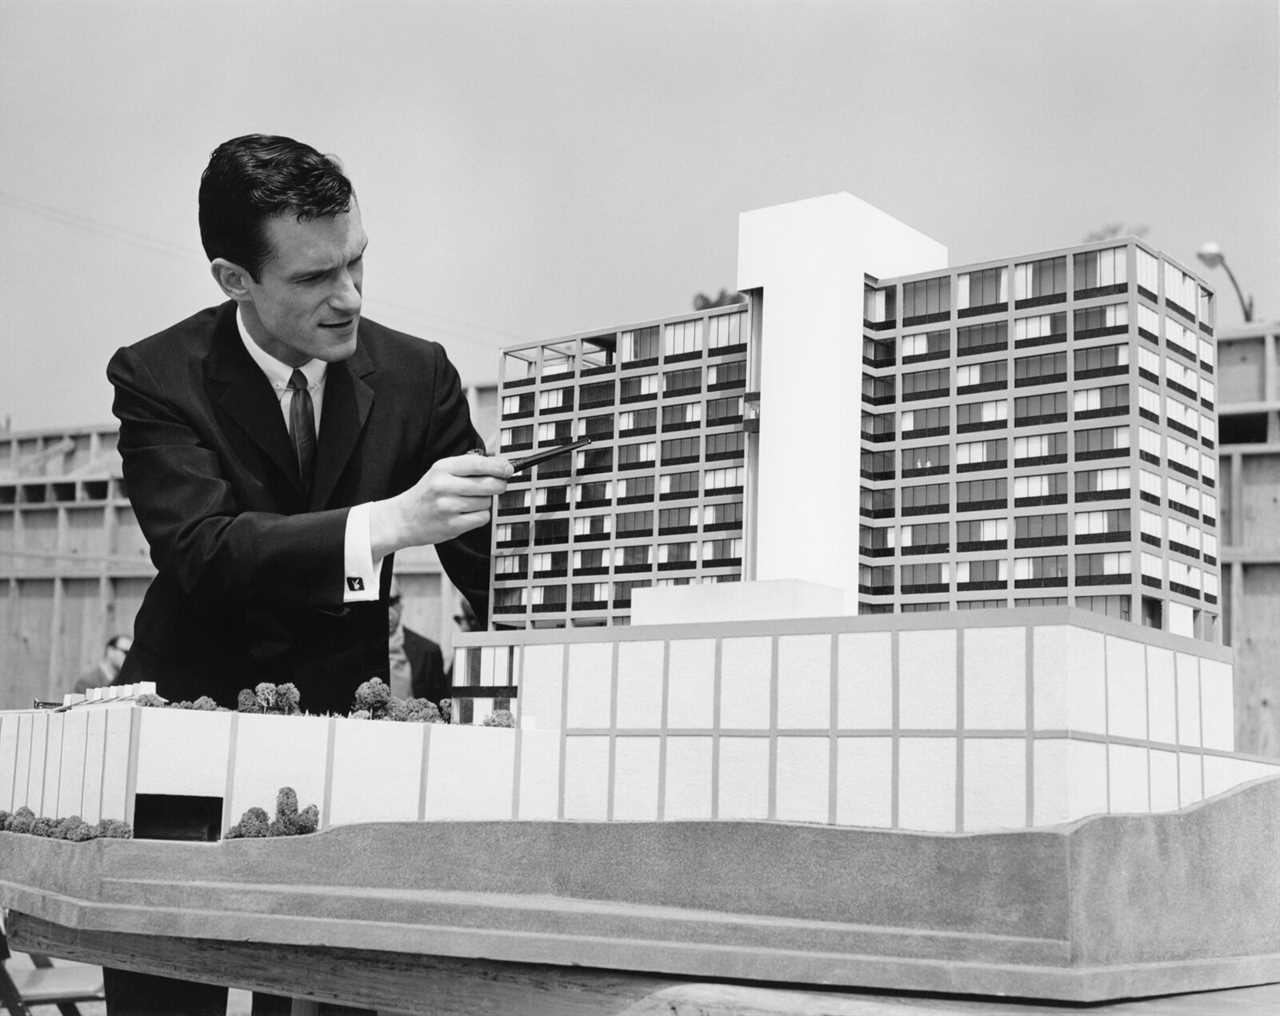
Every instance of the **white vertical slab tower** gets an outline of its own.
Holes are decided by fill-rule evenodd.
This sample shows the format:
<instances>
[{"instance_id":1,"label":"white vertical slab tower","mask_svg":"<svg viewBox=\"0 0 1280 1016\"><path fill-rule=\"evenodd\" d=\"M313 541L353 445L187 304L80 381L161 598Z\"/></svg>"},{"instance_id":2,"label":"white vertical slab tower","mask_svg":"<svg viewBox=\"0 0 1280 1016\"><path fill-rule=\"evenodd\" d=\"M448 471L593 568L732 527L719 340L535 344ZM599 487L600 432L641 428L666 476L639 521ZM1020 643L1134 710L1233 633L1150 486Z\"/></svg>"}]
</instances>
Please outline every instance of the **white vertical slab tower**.
<instances>
[{"instance_id":1,"label":"white vertical slab tower","mask_svg":"<svg viewBox=\"0 0 1280 1016\"><path fill-rule=\"evenodd\" d=\"M935 270L947 266L946 247L850 194L840 193L741 213L739 222L738 289L763 289L760 374L760 417L755 572L756 580L796 579L847 589L857 586L863 274L883 278Z\"/></svg>"}]
</instances>

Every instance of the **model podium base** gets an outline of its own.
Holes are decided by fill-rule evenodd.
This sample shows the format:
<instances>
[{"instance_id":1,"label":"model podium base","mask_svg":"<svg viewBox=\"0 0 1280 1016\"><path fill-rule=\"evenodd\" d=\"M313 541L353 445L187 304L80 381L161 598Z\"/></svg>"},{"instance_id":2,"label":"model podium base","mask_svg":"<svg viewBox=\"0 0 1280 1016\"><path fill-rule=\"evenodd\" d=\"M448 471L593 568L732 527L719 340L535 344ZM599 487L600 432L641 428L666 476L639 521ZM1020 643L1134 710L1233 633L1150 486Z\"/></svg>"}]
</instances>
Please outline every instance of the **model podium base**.
<instances>
[{"instance_id":1,"label":"model podium base","mask_svg":"<svg viewBox=\"0 0 1280 1016\"><path fill-rule=\"evenodd\" d=\"M1086 1002L1280 980L1280 781L1272 777L1170 815L1104 816L1052 829L989 834L940 835L771 823L701 822L639 823L463 822L358 824L299 838L205 844L121 840L75 844L12 834L0 835L0 899L7 908L70 928L216 940L280 943L798 984L1001 995Z\"/></svg>"}]
</instances>

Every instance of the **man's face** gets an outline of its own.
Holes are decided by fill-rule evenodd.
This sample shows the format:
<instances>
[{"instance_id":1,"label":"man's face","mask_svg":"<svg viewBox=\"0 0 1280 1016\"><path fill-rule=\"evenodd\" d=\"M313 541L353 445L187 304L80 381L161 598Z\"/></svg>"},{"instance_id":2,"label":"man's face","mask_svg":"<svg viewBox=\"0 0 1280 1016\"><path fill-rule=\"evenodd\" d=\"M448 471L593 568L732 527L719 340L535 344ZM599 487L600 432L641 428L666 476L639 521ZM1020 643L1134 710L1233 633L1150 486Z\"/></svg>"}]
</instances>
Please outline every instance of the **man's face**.
<instances>
[{"instance_id":1,"label":"man's face","mask_svg":"<svg viewBox=\"0 0 1280 1016\"><path fill-rule=\"evenodd\" d=\"M248 300L240 304L248 332L265 351L290 366L299 366L313 358L333 363L349 358L355 351L363 281L363 254L368 242L357 205L353 200L349 212L303 221L290 214L275 215L265 222L265 236L273 252L260 271L260 282L245 278Z\"/></svg>"}]
</instances>

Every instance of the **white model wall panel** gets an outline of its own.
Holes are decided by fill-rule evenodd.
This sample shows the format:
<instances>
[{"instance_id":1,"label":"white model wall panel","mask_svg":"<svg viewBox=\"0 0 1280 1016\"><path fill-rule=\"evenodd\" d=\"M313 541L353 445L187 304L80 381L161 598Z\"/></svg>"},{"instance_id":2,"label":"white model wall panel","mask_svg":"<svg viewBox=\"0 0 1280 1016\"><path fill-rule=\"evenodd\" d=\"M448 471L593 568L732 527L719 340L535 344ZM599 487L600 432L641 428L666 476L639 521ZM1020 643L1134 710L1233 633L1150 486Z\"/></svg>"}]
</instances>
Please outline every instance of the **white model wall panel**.
<instances>
[{"instance_id":1,"label":"white model wall panel","mask_svg":"<svg viewBox=\"0 0 1280 1016\"><path fill-rule=\"evenodd\" d=\"M1200 668L1202 735L1204 747L1230 752L1234 747L1233 681L1231 667L1214 660L1200 659Z\"/></svg>"},{"instance_id":2,"label":"white model wall panel","mask_svg":"<svg viewBox=\"0 0 1280 1016\"><path fill-rule=\"evenodd\" d=\"M1181 806L1179 784L1178 757L1176 752L1152 749L1148 754L1148 760L1150 779L1150 810L1158 812L1175 810Z\"/></svg>"},{"instance_id":3,"label":"white model wall panel","mask_svg":"<svg viewBox=\"0 0 1280 1016\"><path fill-rule=\"evenodd\" d=\"M844 633L838 636L837 723L841 729L887 730L893 726L893 687L892 634L888 632Z\"/></svg>"},{"instance_id":4,"label":"white model wall panel","mask_svg":"<svg viewBox=\"0 0 1280 1016\"><path fill-rule=\"evenodd\" d=\"M906 729L955 729L957 724L956 651L956 630L903 631L899 633L898 665L899 697L899 727Z\"/></svg>"},{"instance_id":5,"label":"white model wall panel","mask_svg":"<svg viewBox=\"0 0 1280 1016\"><path fill-rule=\"evenodd\" d=\"M133 822L133 801L130 792L130 777L132 766L132 743L134 727L140 709L127 705L113 705L99 708L105 715L105 737L101 781L100 817Z\"/></svg>"},{"instance_id":6,"label":"white model wall panel","mask_svg":"<svg viewBox=\"0 0 1280 1016\"><path fill-rule=\"evenodd\" d=\"M664 818L668 820L699 820L712 818L712 738L698 736L683 736L667 738L664 780Z\"/></svg>"},{"instance_id":7,"label":"white model wall panel","mask_svg":"<svg viewBox=\"0 0 1280 1016\"><path fill-rule=\"evenodd\" d=\"M86 774L86 756L88 745L88 715L85 711L72 711L65 713L62 759L59 778L58 817L80 815L83 819L84 789ZM97 759L93 768L97 769ZM0 778L0 789L3 782Z\"/></svg>"},{"instance_id":8,"label":"white model wall panel","mask_svg":"<svg viewBox=\"0 0 1280 1016\"><path fill-rule=\"evenodd\" d=\"M137 714L139 738L136 792L147 794L180 794L221 797L226 793L233 713L178 710L142 709ZM274 799L268 811L274 812ZM73 712L67 715L84 715Z\"/></svg>"},{"instance_id":9,"label":"white model wall panel","mask_svg":"<svg viewBox=\"0 0 1280 1016\"><path fill-rule=\"evenodd\" d=\"M1204 767L1204 796L1211 796L1252 780L1275 774L1277 770L1276 766L1263 762L1250 759L1213 755L1204 755L1203 759Z\"/></svg>"},{"instance_id":10,"label":"white model wall panel","mask_svg":"<svg viewBox=\"0 0 1280 1016\"><path fill-rule=\"evenodd\" d=\"M1107 730L1107 710L1105 637L1100 633L1068 626L1066 640L1064 677L1067 702L1067 729L1074 731L1105 734Z\"/></svg>"},{"instance_id":11,"label":"white model wall panel","mask_svg":"<svg viewBox=\"0 0 1280 1016\"><path fill-rule=\"evenodd\" d=\"M1032 632L1032 693L1033 701L1032 722L1036 730L1064 730L1068 728L1069 720L1068 692L1066 675L1070 628L1062 625L1035 627Z\"/></svg>"},{"instance_id":12,"label":"white model wall panel","mask_svg":"<svg viewBox=\"0 0 1280 1016\"><path fill-rule=\"evenodd\" d=\"M613 818L617 820L638 821L652 821L658 818L661 742L657 736L617 737L614 746Z\"/></svg>"},{"instance_id":13,"label":"white model wall panel","mask_svg":"<svg viewBox=\"0 0 1280 1016\"><path fill-rule=\"evenodd\" d=\"M1147 705L1144 648L1141 644L1120 638L1106 637L1106 684L1107 732L1113 736L1140 739L1147 738Z\"/></svg>"},{"instance_id":14,"label":"white model wall panel","mask_svg":"<svg viewBox=\"0 0 1280 1016\"><path fill-rule=\"evenodd\" d=\"M107 710L96 708L86 712L85 778L82 790L81 816L86 822L95 823L104 818L122 818L119 814L104 814L102 808L104 783L106 767L105 763L107 718Z\"/></svg>"},{"instance_id":15,"label":"white model wall panel","mask_svg":"<svg viewBox=\"0 0 1280 1016\"><path fill-rule=\"evenodd\" d=\"M778 727L784 729L829 728L831 721L831 635L810 635L784 636L778 639Z\"/></svg>"},{"instance_id":16,"label":"white model wall panel","mask_svg":"<svg viewBox=\"0 0 1280 1016\"><path fill-rule=\"evenodd\" d=\"M9 811L14 810L14 780L18 765L19 738L18 733L22 715L18 712L0 713L0 810Z\"/></svg>"},{"instance_id":17,"label":"white model wall panel","mask_svg":"<svg viewBox=\"0 0 1280 1016\"><path fill-rule=\"evenodd\" d=\"M1025 828L1027 824L1026 761L1027 749L1025 740L1002 738L971 738L964 742L963 814L965 829Z\"/></svg>"},{"instance_id":18,"label":"white model wall panel","mask_svg":"<svg viewBox=\"0 0 1280 1016\"><path fill-rule=\"evenodd\" d=\"M610 643L583 643L568 646L568 683L569 689L567 725L572 728L607 728L611 725L612 651Z\"/></svg>"},{"instance_id":19,"label":"white model wall panel","mask_svg":"<svg viewBox=\"0 0 1280 1016\"><path fill-rule=\"evenodd\" d=\"M1174 744L1178 741L1178 707L1173 652L1153 646L1146 646L1148 736L1151 741Z\"/></svg>"},{"instance_id":20,"label":"white model wall panel","mask_svg":"<svg viewBox=\"0 0 1280 1016\"><path fill-rule=\"evenodd\" d=\"M518 779L518 799L517 818L527 820L551 820L560 817L561 734L559 730L550 731L531 729L521 729L518 734L520 745Z\"/></svg>"},{"instance_id":21,"label":"white model wall panel","mask_svg":"<svg viewBox=\"0 0 1280 1016\"><path fill-rule=\"evenodd\" d=\"M40 807L32 806L36 814L55 818L64 816L59 805L59 796L62 762L63 739L66 713L51 713L48 718L44 767L41 779Z\"/></svg>"},{"instance_id":22,"label":"white model wall panel","mask_svg":"<svg viewBox=\"0 0 1280 1016\"><path fill-rule=\"evenodd\" d=\"M516 779L514 733L507 728L411 724L391 724L391 726L418 727L427 742L425 813L426 820L470 820L509 819L513 816Z\"/></svg>"},{"instance_id":23,"label":"white model wall panel","mask_svg":"<svg viewBox=\"0 0 1280 1016\"><path fill-rule=\"evenodd\" d=\"M522 674L519 681L520 689L516 704L520 726L545 730L560 729L563 724L562 715L563 680L565 648L562 644L524 646Z\"/></svg>"},{"instance_id":24,"label":"white model wall panel","mask_svg":"<svg viewBox=\"0 0 1280 1016\"><path fill-rule=\"evenodd\" d=\"M1068 820L1074 820L1096 814L1107 813L1109 806L1109 793L1108 748L1106 744L1072 739L1068 741L1066 767L1057 778L1065 780L1067 786Z\"/></svg>"},{"instance_id":25,"label":"white model wall panel","mask_svg":"<svg viewBox=\"0 0 1280 1016\"><path fill-rule=\"evenodd\" d=\"M387 723L338 718L332 721L332 770L326 826L378 820L415 820L419 818L425 755L424 738L429 725L416 723ZM301 808L312 801L299 799Z\"/></svg>"},{"instance_id":26,"label":"white model wall panel","mask_svg":"<svg viewBox=\"0 0 1280 1016\"><path fill-rule=\"evenodd\" d=\"M330 824L324 802L330 735L330 719L326 717L296 716L288 717L237 713L230 792L224 798L224 825L228 827L237 822L249 807L261 807L271 818L275 815L278 790L284 786L291 786L296 792L300 808L315 802L319 808L321 825Z\"/></svg>"},{"instance_id":27,"label":"white model wall panel","mask_svg":"<svg viewBox=\"0 0 1280 1016\"><path fill-rule=\"evenodd\" d=\"M1202 730L1199 673L1199 660L1190 654L1176 653L1175 658L1177 697L1178 744L1200 747L1202 743Z\"/></svg>"},{"instance_id":28,"label":"white model wall panel","mask_svg":"<svg viewBox=\"0 0 1280 1016\"><path fill-rule=\"evenodd\" d=\"M829 819L830 807L829 795L830 741L824 737L794 737L778 736L776 745L777 757L776 815L779 820L826 823ZM721 769L721 781L732 777L732 772Z\"/></svg>"},{"instance_id":29,"label":"white model wall panel","mask_svg":"<svg viewBox=\"0 0 1280 1016\"><path fill-rule=\"evenodd\" d=\"M837 743L838 762L837 767L836 824L887 828L893 825L893 801L894 741L888 737L861 737L857 738L840 738Z\"/></svg>"},{"instance_id":30,"label":"white model wall panel","mask_svg":"<svg viewBox=\"0 0 1280 1016\"><path fill-rule=\"evenodd\" d=\"M1123 744L1109 744L1108 752L1109 808L1112 813L1135 812L1146 812L1150 810L1150 780L1148 762L1148 748Z\"/></svg>"},{"instance_id":31,"label":"white model wall panel","mask_svg":"<svg viewBox=\"0 0 1280 1016\"><path fill-rule=\"evenodd\" d=\"M565 752L563 817L569 819L601 821L607 818L609 793L609 738L605 736L571 736L566 739Z\"/></svg>"},{"instance_id":32,"label":"white model wall panel","mask_svg":"<svg viewBox=\"0 0 1280 1016\"><path fill-rule=\"evenodd\" d=\"M714 726L715 639L693 639L671 642L669 649L666 726L673 729L692 728L706 729Z\"/></svg>"},{"instance_id":33,"label":"white model wall panel","mask_svg":"<svg viewBox=\"0 0 1280 1016\"><path fill-rule=\"evenodd\" d=\"M1071 817L1071 807L1067 774L1069 773L1069 741L1065 738L1038 739L1033 743L1032 814L1032 826L1045 826L1069 821ZM1103 805L1105 809L1105 781Z\"/></svg>"},{"instance_id":34,"label":"white model wall panel","mask_svg":"<svg viewBox=\"0 0 1280 1016\"><path fill-rule=\"evenodd\" d=\"M1185 807L1204 798L1203 765L1203 755L1185 752L1178 752L1179 796L1180 806Z\"/></svg>"},{"instance_id":35,"label":"white model wall panel","mask_svg":"<svg viewBox=\"0 0 1280 1016\"><path fill-rule=\"evenodd\" d=\"M1010 729L1024 730L1027 724L1026 707L1027 664L1026 657L1026 631L1022 628L967 629L964 633L964 727L971 730Z\"/></svg>"},{"instance_id":36,"label":"white model wall panel","mask_svg":"<svg viewBox=\"0 0 1280 1016\"><path fill-rule=\"evenodd\" d=\"M769 818L770 778L770 747L768 738L723 736L718 740L720 776L717 787L717 816L722 819L761 820ZM734 778L725 778L726 773L732 773Z\"/></svg>"},{"instance_id":37,"label":"white model wall panel","mask_svg":"<svg viewBox=\"0 0 1280 1016\"><path fill-rule=\"evenodd\" d=\"M658 641L622 642L618 644L617 677L617 724L622 729L658 729L662 724L662 678L665 643Z\"/></svg>"},{"instance_id":38,"label":"white model wall panel","mask_svg":"<svg viewBox=\"0 0 1280 1016\"><path fill-rule=\"evenodd\" d=\"M765 637L736 637L723 639L721 651L720 708L719 723L723 729L767 729L770 722L772 667L772 639ZM785 696L792 693L779 688L779 709Z\"/></svg>"},{"instance_id":39,"label":"white model wall panel","mask_svg":"<svg viewBox=\"0 0 1280 1016\"><path fill-rule=\"evenodd\" d=\"M956 829L956 739L949 737L926 738L920 737L903 737L899 745L898 791L899 825L903 828L927 831L950 831Z\"/></svg>"},{"instance_id":40,"label":"white model wall panel","mask_svg":"<svg viewBox=\"0 0 1280 1016\"><path fill-rule=\"evenodd\" d=\"M25 787L22 794L22 803L38 815L42 814L43 800L43 786L50 715L48 712L34 712L29 715L28 730L29 755L26 761L25 778Z\"/></svg>"}]
</instances>

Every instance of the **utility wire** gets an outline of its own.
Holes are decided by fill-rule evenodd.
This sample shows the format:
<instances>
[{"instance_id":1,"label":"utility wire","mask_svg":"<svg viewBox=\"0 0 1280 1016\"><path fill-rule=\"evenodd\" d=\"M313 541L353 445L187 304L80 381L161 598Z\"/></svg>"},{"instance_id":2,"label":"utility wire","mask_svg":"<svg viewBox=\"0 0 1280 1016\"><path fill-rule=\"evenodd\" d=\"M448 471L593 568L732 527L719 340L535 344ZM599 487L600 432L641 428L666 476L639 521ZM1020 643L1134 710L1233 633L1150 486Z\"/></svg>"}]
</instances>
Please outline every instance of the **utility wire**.
<instances>
[{"instance_id":1,"label":"utility wire","mask_svg":"<svg viewBox=\"0 0 1280 1016\"><path fill-rule=\"evenodd\" d=\"M191 248L132 231L67 209L34 201L0 189L0 203L61 224L183 260L204 264L204 255ZM488 333L493 337L508 340L507 344L529 341L527 336L471 321L427 312L419 307L372 295L366 301L372 305L398 311L409 315L432 331L449 335L459 340L491 351L495 349L494 338L487 339L476 333Z\"/></svg>"}]
</instances>

